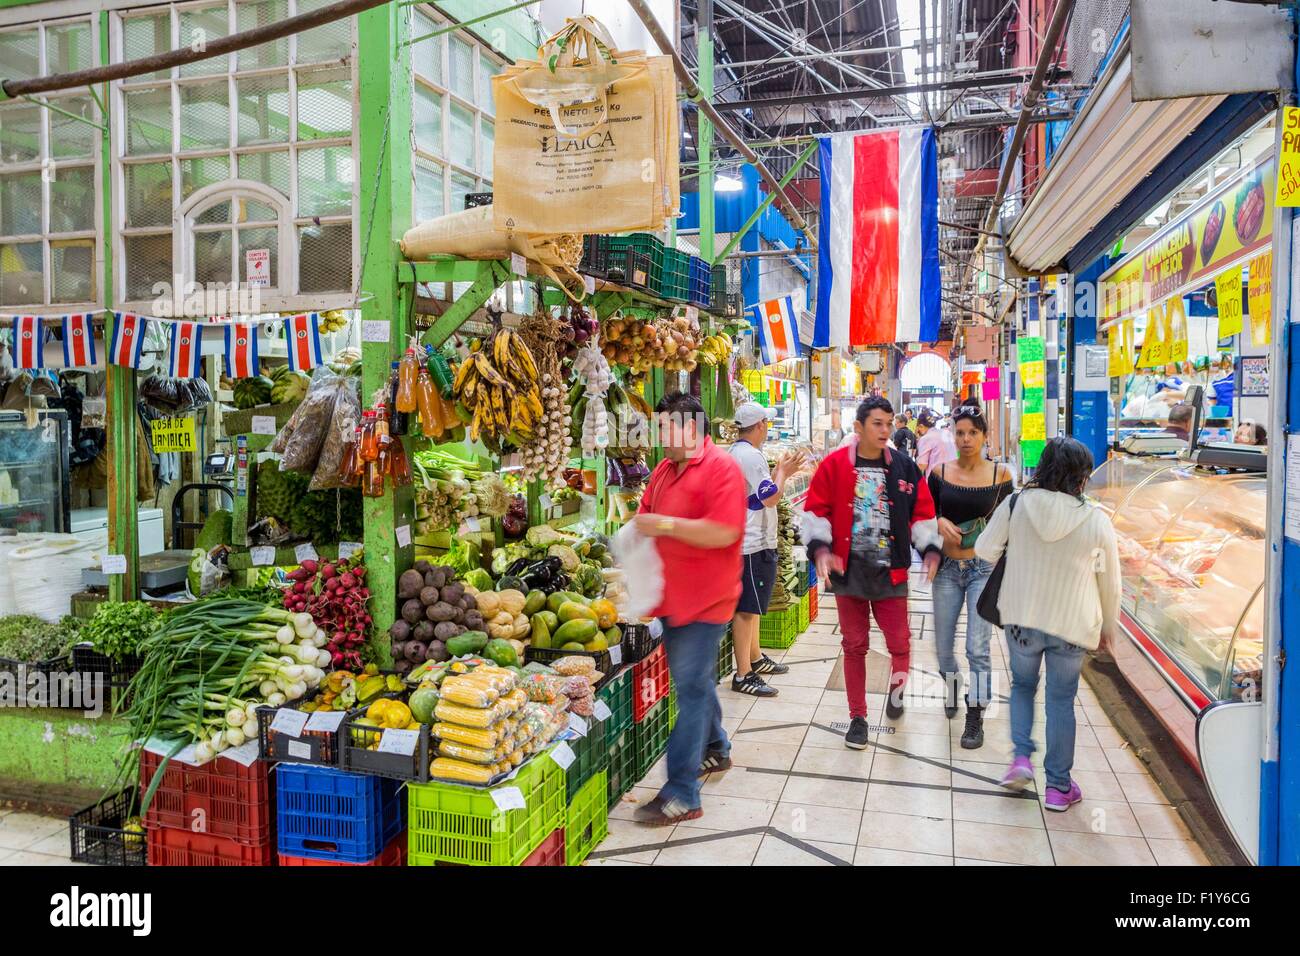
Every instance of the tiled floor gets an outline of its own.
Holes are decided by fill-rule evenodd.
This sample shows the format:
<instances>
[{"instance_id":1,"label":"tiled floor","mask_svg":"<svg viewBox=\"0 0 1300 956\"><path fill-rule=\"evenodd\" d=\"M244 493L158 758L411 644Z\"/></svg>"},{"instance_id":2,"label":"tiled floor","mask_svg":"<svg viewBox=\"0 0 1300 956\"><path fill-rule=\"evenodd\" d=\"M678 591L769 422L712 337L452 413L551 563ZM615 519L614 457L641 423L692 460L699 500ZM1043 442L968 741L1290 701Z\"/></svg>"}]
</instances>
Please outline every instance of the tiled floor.
<instances>
[{"instance_id":1,"label":"tiled floor","mask_svg":"<svg viewBox=\"0 0 1300 956\"><path fill-rule=\"evenodd\" d=\"M84 865L71 863L69 859L70 848L69 829L66 818L54 818L0 808L0 866Z\"/></svg>"},{"instance_id":2,"label":"tiled floor","mask_svg":"<svg viewBox=\"0 0 1300 956\"><path fill-rule=\"evenodd\" d=\"M785 652L767 651L790 666L790 673L769 679L782 693L775 699L756 700L720 686L725 725L733 740L733 770L711 775L703 785L704 817L672 828L647 828L630 821L635 805L654 796L666 773L663 761L612 811L607 840L593 853L588 865L1203 865L1209 862L1147 772L1110 723L1086 681L1081 683L1076 709L1078 724L1074 775L1086 799L1065 813L1045 812L1038 796L1045 783L1039 761L1035 791L1016 795L997 786L1011 753L1007 704L1009 678L1001 635L995 632L992 648L996 700L987 715L983 748L965 751L959 745L964 716L946 719L937 690L937 666L929 585L914 575L912 586L912 674L905 714L895 722L882 716L888 661L882 637L874 630L867 683L873 746L863 752L845 748L842 737L847 711L839 668L840 638L833 598L823 595L818 620ZM1034 737L1043 746L1043 702L1040 689ZM961 648L964 621L959 625L958 658L965 669Z\"/></svg>"}]
</instances>

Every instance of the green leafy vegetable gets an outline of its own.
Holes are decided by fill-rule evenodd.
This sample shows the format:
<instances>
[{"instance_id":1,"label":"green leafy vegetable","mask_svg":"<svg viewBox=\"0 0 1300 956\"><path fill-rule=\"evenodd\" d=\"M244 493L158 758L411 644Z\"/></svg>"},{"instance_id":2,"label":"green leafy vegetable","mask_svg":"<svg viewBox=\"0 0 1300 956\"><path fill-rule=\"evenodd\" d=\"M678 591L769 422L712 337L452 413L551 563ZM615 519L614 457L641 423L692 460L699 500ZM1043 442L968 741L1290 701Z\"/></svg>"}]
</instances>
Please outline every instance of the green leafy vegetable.
<instances>
[{"instance_id":1,"label":"green leafy vegetable","mask_svg":"<svg viewBox=\"0 0 1300 956\"><path fill-rule=\"evenodd\" d=\"M127 656L137 653L144 641L154 633L160 618L156 611L148 604L140 601L124 602L110 602L99 604L90 621L82 628L80 639L91 643L99 652L119 660Z\"/></svg>"},{"instance_id":2,"label":"green leafy vegetable","mask_svg":"<svg viewBox=\"0 0 1300 956\"><path fill-rule=\"evenodd\" d=\"M73 621L73 624L51 623L31 615L14 615L0 618L0 657L31 663L47 660L64 654L70 645L77 640L75 619L65 618L64 621Z\"/></svg>"}]
</instances>

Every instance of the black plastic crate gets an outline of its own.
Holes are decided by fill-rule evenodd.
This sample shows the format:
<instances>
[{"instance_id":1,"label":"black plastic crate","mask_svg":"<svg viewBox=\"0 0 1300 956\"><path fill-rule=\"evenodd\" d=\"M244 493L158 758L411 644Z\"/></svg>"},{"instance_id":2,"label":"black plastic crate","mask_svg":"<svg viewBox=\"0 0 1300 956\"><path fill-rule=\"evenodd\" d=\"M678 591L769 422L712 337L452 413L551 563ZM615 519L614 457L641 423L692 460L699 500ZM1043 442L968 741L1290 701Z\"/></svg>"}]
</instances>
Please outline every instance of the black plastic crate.
<instances>
[{"instance_id":1,"label":"black plastic crate","mask_svg":"<svg viewBox=\"0 0 1300 956\"><path fill-rule=\"evenodd\" d=\"M312 730L296 738L282 733L271 731L271 725L280 709L300 710L307 699L285 703L280 707L262 706L257 709L259 759L279 763L297 763L331 767L339 766L338 740L341 729L331 732Z\"/></svg>"},{"instance_id":2,"label":"black plastic crate","mask_svg":"<svg viewBox=\"0 0 1300 956\"><path fill-rule=\"evenodd\" d=\"M137 655L128 655L119 660L97 651L89 644L77 644L71 650L72 667L78 671L102 674L108 686L114 689L125 689L143 664L143 658Z\"/></svg>"},{"instance_id":3,"label":"black plastic crate","mask_svg":"<svg viewBox=\"0 0 1300 956\"><path fill-rule=\"evenodd\" d=\"M621 644L623 657L622 664L634 664L649 656L661 642L661 638L652 636L649 626L644 624L623 624L619 624L623 637Z\"/></svg>"},{"instance_id":4,"label":"black plastic crate","mask_svg":"<svg viewBox=\"0 0 1300 956\"><path fill-rule=\"evenodd\" d=\"M339 738L340 760L338 765L341 770L391 779L423 783L428 782L433 749L430 726L425 724L418 730L415 748L410 755L369 750L370 745L379 743L385 732L384 728L356 725L355 721L365 716L366 708L360 708L349 713L340 727Z\"/></svg>"},{"instance_id":5,"label":"black plastic crate","mask_svg":"<svg viewBox=\"0 0 1300 956\"><path fill-rule=\"evenodd\" d=\"M717 681L720 682L735 671L734 655L734 635L729 625L720 644L717 666Z\"/></svg>"},{"instance_id":6,"label":"black plastic crate","mask_svg":"<svg viewBox=\"0 0 1300 956\"><path fill-rule=\"evenodd\" d=\"M631 288L646 289L650 288L653 271L650 256L628 248L625 252L626 258L626 266L623 284Z\"/></svg>"},{"instance_id":7,"label":"black plastic crate","mask_svg":"<svg viewBox=\"0 0 1300 956\"><path fill-rule=\"evenodd\" d=\"M583 254L579 267L580 272L597 278L608 279L613 255L607 236L599 235L584 235L583 240Z\"/></svg>"},{"instance_id":8,"label":"black plastic crate","mask_svg":"<svg viewBox=\"0 0 1300 956\"><path fill-rule=\"evenodd\" d=\"M71 860L75 862L111 866L147 866L147 837L143 828L137 832L126 831L125 824L136 808L136 789L131 786L69 816Z\"/></svg>"},{"instance_id":9,"label":"black plastic crate","mask_svg":"<svg viewBox=\"0 0 1300 956\"><path fill-rule=\"evenodd\" d=\"M78 710L86 709L86 701L81 685L95 679L95 675L84 675L73 667L70 657L63 656L37 662L25 662L7 658L0 658L0 673L9 674L17 702L22 706ZM74 691L66 708L61 702L63 696L61 690L65 685L61 682L54 685L51 698L50 683L45 683L45 693L39 693L37 688L27 686L32 674L42 675L48 679L58 675L69 675L71 680L77 682L70 688Z\"/></svg>"},{"instance_id":10,"label":"black plastic crate","mask_svg":"<svg viewBox=\"0 0 1300 956\"><path fill-rule=\"evenodd\" d=\"M484 192L482 193L466 193L464 200L464 209L468 209L491 205L493 202L493 192Z\"/></svg>"},{"instance_id":11,"label":"black plastic crate","mask_svg":"<svg viewBox=\"0 0 1300 956\"><path fill-rule=\"evenodd\" d=\"M596 670L603 675L600 681L593 686L596 691L602 689L615 675L619 665L614 664L609 651L565 651L558 648L538 648L527 646L525 656L525 663L537 662L549 665L562 658L583 656L592 658L595 662Z\"/></svg>"}]
</instances>

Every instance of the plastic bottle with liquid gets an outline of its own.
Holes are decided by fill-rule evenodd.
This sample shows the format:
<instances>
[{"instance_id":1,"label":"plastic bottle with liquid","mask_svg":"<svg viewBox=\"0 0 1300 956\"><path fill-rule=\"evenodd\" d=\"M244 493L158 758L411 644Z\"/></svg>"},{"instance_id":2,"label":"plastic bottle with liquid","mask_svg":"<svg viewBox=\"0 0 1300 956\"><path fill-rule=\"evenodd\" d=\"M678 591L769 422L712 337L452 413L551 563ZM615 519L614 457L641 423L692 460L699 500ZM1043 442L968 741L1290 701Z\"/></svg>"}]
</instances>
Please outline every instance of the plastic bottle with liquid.
<instances>
[{"instance_id":1,"label":"plastic bottle with liquid","mask_svg":"<svg viewBox=\"0 0 1300 956\"><path fill-rule=\"evenodd\" d=\"M414 348L408 347L399 364L399 378L398 385L394 398L394 406L398 412L410 413L417 410L416 387L416 381L419 365Z\"/></svg>"},{"instance_id":2,"label":"plastic bottle with liquid","mask_svg":"<svg viewBox=\"0 0 1300 956\"><path fill-rule=\"evenodd\" d=\"M351 439L345 443L344 455L339 469L338 478L350 485L356 484L354 480L362 474L364 463L360 456L362 429L360 423L354 427L354 433Z\"/></svg>"},{"instance_id":3,"label":"plastic bottle with liquid","mask_svg":"<svg viewBox=\"0 0 1300 956\"><path fill-rule=\"evenodd\" d=\"M393 362L390 382L389 399L390 404L389 427L390 435L401 436L409 434L410 424L409 415L397 409L397 395L399 388L399 362Z\"/></svg>"},{"instance_id":4,"label":"plastic bottle with liquid","mask_svg":"<svg viewBox=\"0 0 1300 956\"><path fill-rule=\"evenodd\" d=\"M453 392L453 373L449 363L440 351L431 345L426 346L427 366L432 377L434 384L443 398L451 399Z\"/></svg>"},{"instance_id":5,"label":"plastic bottle with liquid","mask_svg":"<svg viewBox=\"0 0 1300 956\"><path fill-rule=\"evenodd\" d=\"M399 439L393 438L389 447L387 456L388 474L395 486L408 486L412 484L413 478L409 460L404 447L404 443Z\"/></svg>"},{"instance_id":6,"label":"plastic bottle with liquid","mask_svg":"<svg viewBox=\"0 0 1300 956\"><path fill-rule=\"evenodd\" d=\"M368 410L363 413L363 420L361 428L360 460L364 462L372 462L377 459L379 447L376 431L376 413L372 410Z\"/></svg>"},{"instance_id":7,"label":"plastic bottle with liquid","mask_svg":"<svg viewBox=\"0 0 1300 956\"><path fill-rule=\"evenodd\" d=\"M437 415L439 396L435 394L433 380L428 370L422 367L418 374L416 391L421 433L430 440L441 440L445 429L441 417Z\"/></svg>"}]
</instances>

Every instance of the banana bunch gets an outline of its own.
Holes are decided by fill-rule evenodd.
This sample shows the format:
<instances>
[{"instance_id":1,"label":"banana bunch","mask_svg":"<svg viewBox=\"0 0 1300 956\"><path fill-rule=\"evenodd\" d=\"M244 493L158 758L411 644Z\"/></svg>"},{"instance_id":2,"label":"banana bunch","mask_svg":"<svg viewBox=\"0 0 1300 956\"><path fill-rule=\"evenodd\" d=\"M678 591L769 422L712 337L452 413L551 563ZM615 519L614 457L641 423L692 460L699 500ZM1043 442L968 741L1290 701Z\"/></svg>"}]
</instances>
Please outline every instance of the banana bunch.
<instances>
[{"instance_id":1,"label":"banana bunch","mask_svg":"<svg viewBox=\"0 0 1300 956\"><path fill-rule=\"evenodd\" d=\"M699 347L697 357L699 364L707 366L714 366L726 363L734 347L729 336L724 332L707 337Z\"/></svg>"},{"instance_id":2,"label":"banana bunch","mask_svg":"<svg viewBox=\"0 0 1300 956\"><path fill-rule=\"evenodd\" d=\"M469 438L499 444L504 441L520 447L533 439L543 415L542 384L534 358L524 341L508 329L501 328L485 345L476 339L470 343L470 354L456 367L453 383L453 394L458 404L457 413L468 425Z\"/></svg>"}]
</instances>

